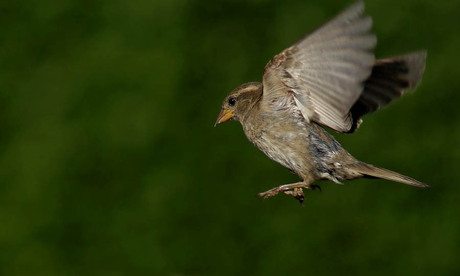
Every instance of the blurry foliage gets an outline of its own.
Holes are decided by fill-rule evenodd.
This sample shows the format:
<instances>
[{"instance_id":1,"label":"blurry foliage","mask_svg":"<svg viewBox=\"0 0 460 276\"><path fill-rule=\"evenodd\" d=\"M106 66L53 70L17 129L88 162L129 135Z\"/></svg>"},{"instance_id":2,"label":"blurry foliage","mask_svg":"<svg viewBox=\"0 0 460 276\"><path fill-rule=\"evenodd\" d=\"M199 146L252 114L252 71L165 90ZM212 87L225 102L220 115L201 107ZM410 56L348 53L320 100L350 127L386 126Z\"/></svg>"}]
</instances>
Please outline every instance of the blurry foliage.
<instances>
[{"instance_id":1,"label":"blurry foliage","mask_svg":"<svg viewBox=\"0 0 460 276\"><path fill-rule=\"evenodd\" d=\"M346 148L358 158L414 177L433 186L429 191L378 180L359 180L340 186L324 181L322 193L309 192L303 209L293 199L283 196L264 201L257 198L256 193L281 184L296 181L296 177L267 158L247 141L239 125L231 122L213 129L215 117L226 94L242 82L260 80L263 67L270 58L350 4L338 0L167 1L69 1L36 0L26 2L3 1L0 6L0 275L7 275L304 275L458 275L460 248L460 186L458 182L460 174L460 113L457 106L460 101L460 38L458 34L460 3L456 0L367 1L367 9L374 19L374 30L380 39L375 54L382 57L424 48L428 50L427 70L416 94L406 96L383 111L369 116L355 135L336 135Z\"/></svg>"}]
</instances>

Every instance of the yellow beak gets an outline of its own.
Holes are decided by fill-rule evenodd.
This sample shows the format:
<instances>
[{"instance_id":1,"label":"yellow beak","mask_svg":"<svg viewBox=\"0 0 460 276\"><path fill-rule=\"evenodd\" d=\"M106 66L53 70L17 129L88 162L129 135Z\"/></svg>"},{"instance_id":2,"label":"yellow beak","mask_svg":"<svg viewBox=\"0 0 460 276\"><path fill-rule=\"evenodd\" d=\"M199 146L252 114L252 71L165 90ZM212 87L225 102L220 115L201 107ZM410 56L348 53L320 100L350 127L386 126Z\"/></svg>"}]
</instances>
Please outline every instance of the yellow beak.
<instances>
[{"instance_id":1,"label":"yellow beak","mask_svg":"<svg viewBox=\"0 0 460 276\"><path fill-rule=\"evenodd\" d=\"M219 124L227 121L233 118L233 114L232 111L226 109L222 109L219 114L215 123L215 126Z\"/></svg>"}]
</instances>

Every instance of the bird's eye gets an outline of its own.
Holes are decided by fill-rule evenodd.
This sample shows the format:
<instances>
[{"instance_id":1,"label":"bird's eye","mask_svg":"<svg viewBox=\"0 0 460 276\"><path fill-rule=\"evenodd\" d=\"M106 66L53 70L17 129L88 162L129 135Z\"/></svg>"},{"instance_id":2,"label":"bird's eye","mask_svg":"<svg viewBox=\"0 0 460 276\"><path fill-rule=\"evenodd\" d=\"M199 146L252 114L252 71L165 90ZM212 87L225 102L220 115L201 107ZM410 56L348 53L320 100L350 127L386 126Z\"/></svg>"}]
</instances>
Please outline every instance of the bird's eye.
<instances>
[{"instance_id":1,"label":"bird's eye","mask_svg":"<svg viewBox=\"0 0 460 276\"><path fill-rule=\"evenodd\" d=\"M231 106L234 106L236 102L236 99L232 97L233 98L229 98L228 100L228 104Z\"/></svg>"}]
</instances>

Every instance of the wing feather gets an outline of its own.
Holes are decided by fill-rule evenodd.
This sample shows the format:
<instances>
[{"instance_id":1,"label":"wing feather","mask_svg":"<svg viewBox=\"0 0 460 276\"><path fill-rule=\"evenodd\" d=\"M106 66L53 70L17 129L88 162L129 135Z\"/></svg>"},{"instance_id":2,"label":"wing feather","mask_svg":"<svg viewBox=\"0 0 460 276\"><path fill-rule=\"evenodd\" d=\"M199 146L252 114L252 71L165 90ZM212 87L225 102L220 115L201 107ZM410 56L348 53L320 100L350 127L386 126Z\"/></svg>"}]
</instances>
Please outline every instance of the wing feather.
<instances>
[{"instance_id":1,"label":"wing feather","mask_svg":"<svg viewBox=\"0 0 460 276\"><path fill-rule=\"evenodd\" d=\"M369 32L373 24L370 16L364 15L364 3L360 0L330 21L302 39L272 59L265 68L263 82L263 103L268 109L278 101L295 104L297 108L308 121L312 120L327 126L340 132L347 132L352 126L353 122L348 115L350 109L357 100L363 90L363 83L371 73L375 58L371 51L376 43L376 36ZM294 97L294 101L285 101L286 98Z\"/></svg>"},{"instance_id":2,"label":"wing feather","mask_svg":"<svg viewBox=\"0 0 460 276\"><path fill-rule=\"evenodd\" d=\"M421 79L425 68L426 53L424 50L403 55L377 60L372 70L372 74L364 83L364 89L362 93L350 110L350 116L353 121L353 126L348 132L350 133L356 130L359 126L361 122L361 117L382 108L403 95L405 91L414 89Z\"/></svg>"}]
</instances>

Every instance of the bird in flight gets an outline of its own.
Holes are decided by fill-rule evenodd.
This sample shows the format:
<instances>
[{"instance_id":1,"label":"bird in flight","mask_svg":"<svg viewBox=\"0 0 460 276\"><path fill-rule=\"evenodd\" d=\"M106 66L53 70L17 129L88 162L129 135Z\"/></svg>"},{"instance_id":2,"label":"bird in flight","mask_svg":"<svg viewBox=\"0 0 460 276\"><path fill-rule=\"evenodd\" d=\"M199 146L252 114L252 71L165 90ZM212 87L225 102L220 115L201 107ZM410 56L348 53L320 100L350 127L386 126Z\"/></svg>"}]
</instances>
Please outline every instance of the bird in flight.
<instances>
[{"instance_id":1,"label":"bird in flight","mask_svg":"<svg viewBox=\"0 0 460 276\"><path fill-rule=\"evenodd\" d=\"M304 199L303 189L311 190L319 187L315 182L321 180L329 180L336 183L363 177L384 179L424 188L430 187L414 179L395 172L359 161L344 149L322 126L327 127L340 133L352 133L360 126L363 116L382 108L403 95L405 91L412 89L419 83L425 68L426 51L422 51L376 60L373 53L377 37L371 32L372 18L364 13L364 2L358 1L331 20L277 55L270 60L264 69L262 82L248 82L234 89L225 99L215 124L219 124L232 119L240 122L248 139L270 158L298 175L301 179L297 183L281 185L258 195L263 198L269 198L281 193L293 196L302 203Z\"/></svg>"}]
</instances>

